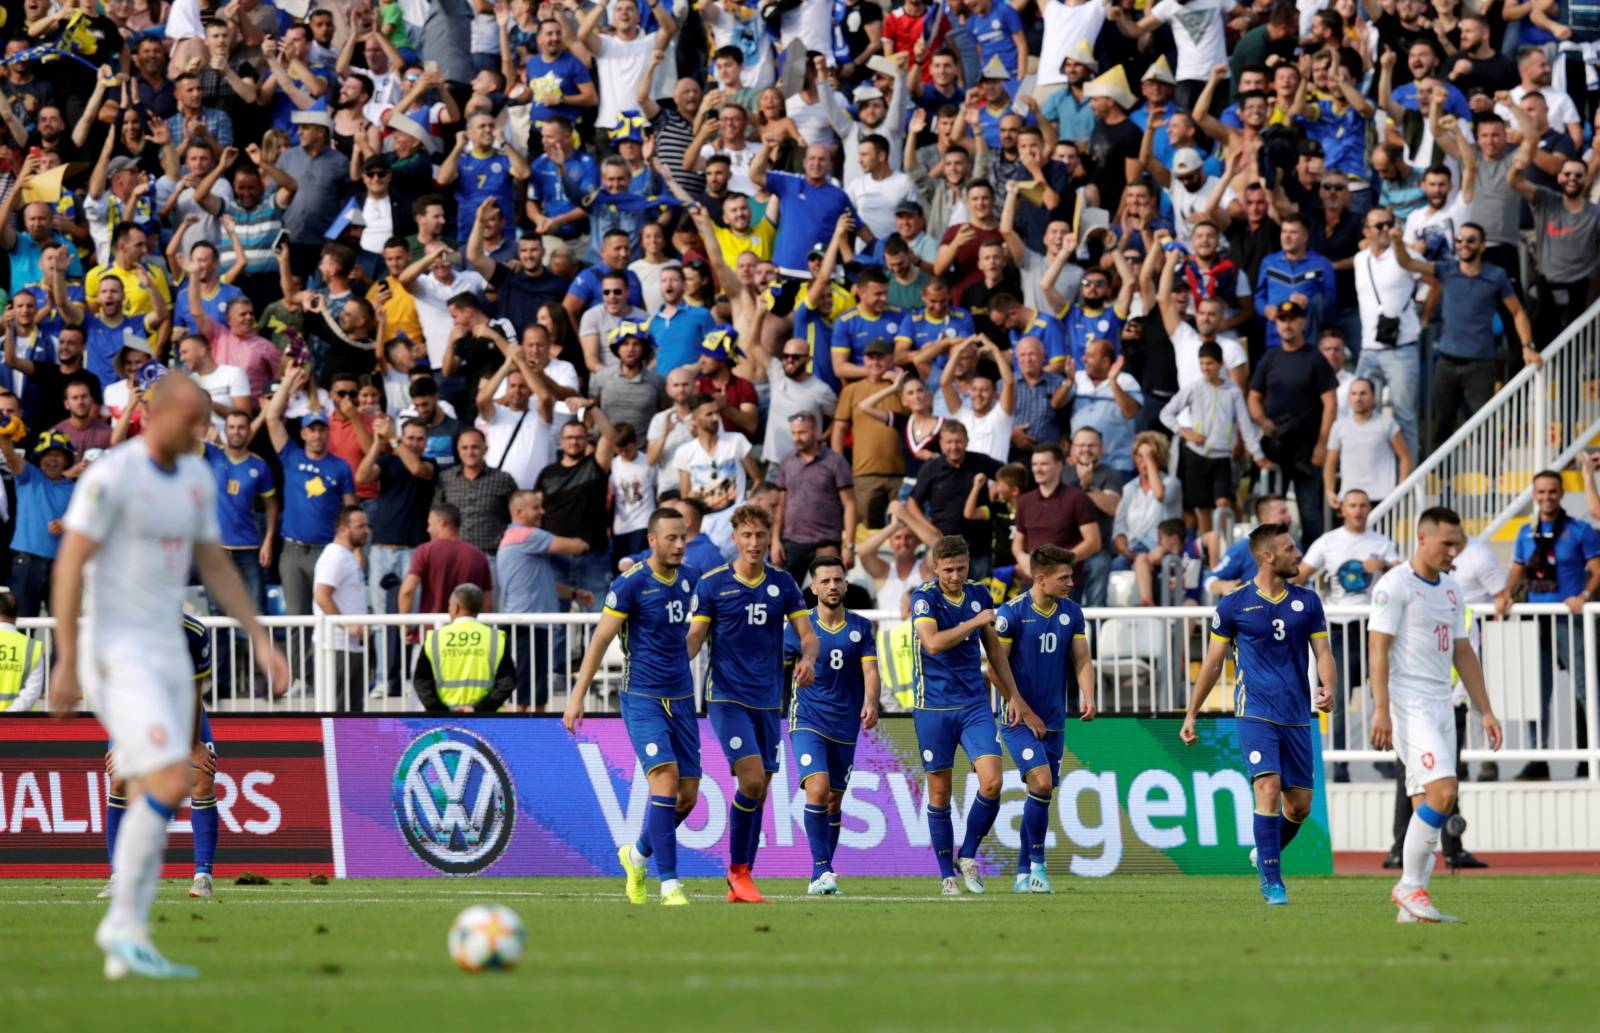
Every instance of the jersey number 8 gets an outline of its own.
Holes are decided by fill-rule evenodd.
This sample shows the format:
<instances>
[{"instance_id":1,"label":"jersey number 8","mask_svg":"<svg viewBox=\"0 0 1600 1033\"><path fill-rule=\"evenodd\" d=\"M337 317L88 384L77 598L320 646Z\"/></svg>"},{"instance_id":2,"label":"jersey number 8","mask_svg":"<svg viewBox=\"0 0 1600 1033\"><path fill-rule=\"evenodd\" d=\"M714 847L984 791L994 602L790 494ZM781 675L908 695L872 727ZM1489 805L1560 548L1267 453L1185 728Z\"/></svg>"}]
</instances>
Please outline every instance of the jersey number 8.
<instances>
[{"instance_id":1,"label":"jersey number 8","mask_svg":"<svg viewBox=\"0 0 1600 1033\"><path fill-rule=\"evenodd\" d=\"M841 670L844 665L844 655L843 650L839 649L830 650L829 661L829 667L834 670Z\"/></svg>"}]
</instances>

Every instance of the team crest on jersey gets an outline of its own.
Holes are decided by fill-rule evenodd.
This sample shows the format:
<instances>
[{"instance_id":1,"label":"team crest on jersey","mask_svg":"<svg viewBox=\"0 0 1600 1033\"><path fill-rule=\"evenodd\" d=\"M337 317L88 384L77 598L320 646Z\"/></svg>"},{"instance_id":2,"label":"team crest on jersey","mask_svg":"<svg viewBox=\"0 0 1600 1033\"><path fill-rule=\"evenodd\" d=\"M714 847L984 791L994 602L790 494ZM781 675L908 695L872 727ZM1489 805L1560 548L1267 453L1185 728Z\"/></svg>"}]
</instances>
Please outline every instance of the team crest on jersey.
<instances>
[{"instance_id":1,"label":"team crest on jersey","mask_svg":"<svg viewBox=\"0 0 1600 1033\"><path fill-rule=\"evenodd\" d=\"M995 625L996 631L1003 634L1009 629L1009 620L1003 615L996 616Z\"/></svg>"},{"instance_id":2,"label":"team crest on jersey","mask_svg":"<svg viewBox=\"0 0 1600 1033\"><path fill-rule=\"evenodd\" d=\"M1221 622L1220 619L1220 614L1214 614L1211 622L1214 629L1220 629Z\"/></svg>"},{"instance_id":3,"label":"team crest on jersey","mask_svg":"<svg viewBox=\"0 0 1600 1033\"><path fill-rule=\"evenodd\" d=\"M1305 609L1303 601L1298 600L1294 600L1291 604L1291 610L1295 612L1301 612Z\"/></svg>"},{"instance_id":4,"label":"team crest on jersey","mask_svg":"<svg viewBox=\"0 0 1600 1033\"><path fill-rule=\"evenodd\" d=\"M849 640L853 643L859 643L861 640L861 633L857 630L852 630L849 634Z\"/></svg>"},{"instance_id":5,"label":"team crest on jersey","mask_svg":"<svg viewBox=\"0 0 1600 1033\"><path fill-rule=\"evenodd\" d=\"M1071 622L1070 614L1063 613L1059 615L1058 622L1064 627L1069 626Z\"/></svg>"},{"instance_id":6,"label":"team crest on jersey","mask_svg":"<svg viewBox=\"0 0 1600 1033\"><path fill-rule=\"evenodd\" d=\"M977 600L973 600L971 605L972 612L977 613L981 611L981 603Z\"/></svg>"},{"instance_id":7,"label":"team crest on jersey","mask_svg":"<svg viewBox=\"0 0 1600 1033\"><path fill-rule=\"evenodd\" d=\"M680 580L679 585L680 588L683 593L687 593L691 590L687 580Z\"/></svg>"},{"instance_id":8,"label":"team crest on jersey","mask_svg":"<svg viewBox=\"0 0 1600 1033\"><path fill-rule=\"evenodd\" d=\"M614 609L618 605L618 600L615 592L608 592L606 598L605 605Z\"/></svg>"},{"instance_id":9,"label":"team crest on jersey","mask_svg":"<svg viewBox=\"0 0 1600 1033\"><path fill-rule=\"evenodd\" d=\"M780 591L777 585L772 584L767 586L767 594L771 597L775 598L779 596Z\"/></svg>"},{"instance_id":10,"label":"team crest on jersey","mask_svg":"<svg viewBox=\"0 0 1600 1033\"><path fill-rule=\"evenodd\" d=\"M1426 752L1421 755L1420 761L1423 767L1428 770L1432 770L1436 763L1434 755L1430 752Z\"/></svg>"},{"instance_id":11,"label":"team crest on jersey","mask_svg":"<svg viewBox=\"0 0 1600 1033\"><path fill-rule=\"evenodd\" d=\"M926 600L918 599L913 607L915 615L922 616L926 616L930 613L930 609Z\"/></svg>"},{"instance_id":12,"label":"team crest on jersey","mask_svg":"<svg viewBox=\"0 0 1600 1033\"><path fill-rule=\"evenodd\" d=\"M1457 604L1457 596L1453 589L1447 589L1446 594L1449 604L1454 608Z\"/></svg>"}]
</instances>

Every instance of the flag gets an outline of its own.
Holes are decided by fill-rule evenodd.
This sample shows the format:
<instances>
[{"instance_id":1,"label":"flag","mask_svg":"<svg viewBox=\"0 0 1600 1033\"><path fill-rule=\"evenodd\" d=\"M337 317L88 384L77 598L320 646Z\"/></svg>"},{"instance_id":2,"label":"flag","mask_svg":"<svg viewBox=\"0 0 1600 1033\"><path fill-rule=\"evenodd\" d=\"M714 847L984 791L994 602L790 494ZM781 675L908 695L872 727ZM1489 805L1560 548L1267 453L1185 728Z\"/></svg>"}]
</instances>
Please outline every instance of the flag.
<instances>
[{"instance_id":1,"label":"flag","mask_svg":"<svg viewBox=\"0 0 1600 1033\"><path fill-rule=\"evenodd\" d=\"M98 74L99 66L69 50L62 49L57 46L40 45L0 59L0 66L31 61L43 63L52 62L63 57L73 59Z\"/></svg>"}]
</instances>

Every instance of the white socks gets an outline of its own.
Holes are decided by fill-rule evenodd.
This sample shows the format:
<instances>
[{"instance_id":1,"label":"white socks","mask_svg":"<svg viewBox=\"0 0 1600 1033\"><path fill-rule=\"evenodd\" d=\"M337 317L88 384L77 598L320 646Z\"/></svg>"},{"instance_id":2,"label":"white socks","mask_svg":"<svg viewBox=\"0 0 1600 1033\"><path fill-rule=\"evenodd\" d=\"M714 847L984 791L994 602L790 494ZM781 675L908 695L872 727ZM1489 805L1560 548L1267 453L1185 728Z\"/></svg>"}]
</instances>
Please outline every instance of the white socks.
<instances>
[{"instance_id":1,"label":"white socks","mask_svg":"<svg viewBox=\"0 0 1600 1033\"><path fill-rule=\"evenodd\" d=\"M147 935L148 916L156 894L167 836L168 815L159 814L147 796L130 801L120 827L113 862L114 880L110 907L102 926L108 935L144 939Z\"/></svg>"},{"instance_id":2,"label":"white socks","mask_svg":"<svg viewBox=\"0 0 1600 1033\"><path fill-rule=\"evenodd\" d=\"M1402 883L1410 888L1426 887L1432 866L1430 862L1441 838L1441 829L1431 825L1423 819L1420 813L1414 813L1409 822L1403 844L1403 868Z\"/></svg>"}]
</instances>

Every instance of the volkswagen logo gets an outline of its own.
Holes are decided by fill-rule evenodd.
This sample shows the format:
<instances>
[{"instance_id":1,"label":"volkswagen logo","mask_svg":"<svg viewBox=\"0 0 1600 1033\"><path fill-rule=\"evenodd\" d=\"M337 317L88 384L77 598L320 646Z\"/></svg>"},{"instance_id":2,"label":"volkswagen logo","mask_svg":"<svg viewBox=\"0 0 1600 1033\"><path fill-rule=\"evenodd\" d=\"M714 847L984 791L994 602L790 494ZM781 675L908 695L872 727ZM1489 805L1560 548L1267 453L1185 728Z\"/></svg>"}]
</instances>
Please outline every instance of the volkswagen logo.
<instances>
[{"instance_id":1,"label":"volkswagen logo","mask_svg":"<svg viewBox=\"0 0 1600 1033\"><path fill-rule=\"evenodd\" d=\"M421 734L407 748L394 769L390 799L396 820L411 850L428 865L448 875L470 875L486 869L500 857L512 837L515 809L515 788L503 762L484 740L460 728L444 727Z\"/></svg>"}]
</instances>

